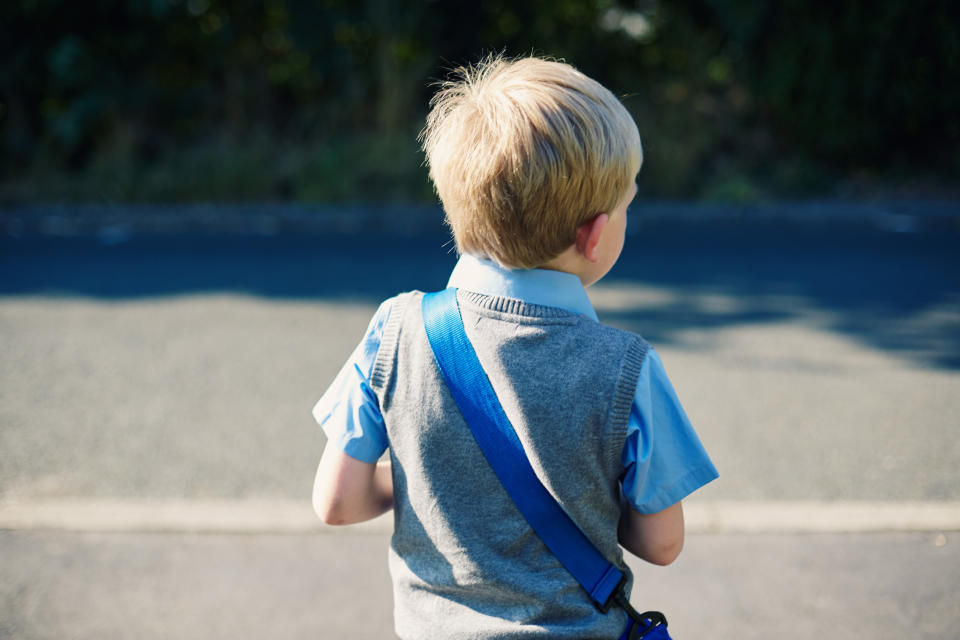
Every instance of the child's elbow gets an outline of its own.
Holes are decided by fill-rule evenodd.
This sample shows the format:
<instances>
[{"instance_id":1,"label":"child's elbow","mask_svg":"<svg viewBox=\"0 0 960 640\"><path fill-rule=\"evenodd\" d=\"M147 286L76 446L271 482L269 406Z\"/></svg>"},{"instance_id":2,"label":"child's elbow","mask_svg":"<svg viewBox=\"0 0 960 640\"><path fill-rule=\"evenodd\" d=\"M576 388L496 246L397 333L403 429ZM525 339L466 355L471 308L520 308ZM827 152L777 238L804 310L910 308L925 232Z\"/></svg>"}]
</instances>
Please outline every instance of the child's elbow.
<instances>
[{"instance_id":1,"label":"child's elbow","mask_svg":"<svg viewBox=\"0 0 960 640\"><path fill-rule=\"evenodd\" d=\"M313 507L314 511L321 521L327 525L338 526L352 524L343 508L336 503L338 501L327 499L323 496L314 495L313 500Z\"/></svg>"},{"instance_id":2,"label":"child's elbow","mask_svg":"<svg viewBox=\"0 0 960 640\"><path fill-rule=\"evenodd\" d=\"M618 536L620 543L629 551L643 560L659 566L666 566L674 562L684 547L684 527L682 506L680 502L660 512L652 514L642 514L630 508L625 511L621 518Z\"/></svg>"},{"instance_id":3,"label":"child's elbow","mask_svg":"<svg viewBox=\"0 0 960 640\"><path fill-rule=\"evenodd\" d=\"M673 563L680 554L683 548L683 536L671 540L654 542L647 540L626 538L621 537L620 542L625 549L642 560L658 566L667 566Z\"/></svg>"},{"instance_id":4,"label":"child's elbow","mask_svg":"<svg viewBox=\"0 0 960 640\"><path fill-rule=\"evenodd\" d=\"M323 465L320 466L315 480L312 495L312 505L315 513L321 521L328 525L337 526L351 524L349 517L348 501L341 488L336 482L328 481L326 475L322 473Z\"/></svg>"},{"instance_id":5,"label":"child's elbow","mask_svg":"<svg viewBox=\"0 0 960 640\"><path fill-rule=\"evenodd\" d=\"M329 509L318 509L315 505L315 511L317 515L324 524L334 526L339 526L348 524L343 516Z\"/></svg>"},{"instance_id":6,"label":"child's elbow","mask_svg":"<svg viewBox=\"0 0 960 640\"><path fill-rule=\"evenodd\" d=\"M343 526L353 524L353 522L347 518L339 515L333 514L329 514L324 516L321 516L321 520L327 525L334 526Z\"/></svg>"},{"instance_id":7,"label":"child's elbow","mask_svg":"<svg viewBox=\"0 0 960 640\"><path fill-rule=\"evenodd\" d=\"M642 558L646 561L655 565L662 566L667 566L673 563L679 556L683 548L683 539L681 538L668 544L663 544L653 548L645 549Z\"/></svg>"}]
</instances>

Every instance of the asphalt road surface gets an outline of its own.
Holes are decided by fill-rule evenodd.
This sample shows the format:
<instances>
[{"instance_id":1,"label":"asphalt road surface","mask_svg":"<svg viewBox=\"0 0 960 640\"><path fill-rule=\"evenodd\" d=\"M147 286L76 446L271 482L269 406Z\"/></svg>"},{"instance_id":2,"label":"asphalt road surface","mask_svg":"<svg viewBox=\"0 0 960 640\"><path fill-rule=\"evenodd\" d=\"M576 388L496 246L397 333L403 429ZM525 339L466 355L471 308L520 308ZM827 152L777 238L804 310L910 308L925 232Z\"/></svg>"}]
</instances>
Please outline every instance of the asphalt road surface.
<instances>
[{"instance_id":1,"label":"asphalt road surface","mask_svg":"<svg viewBox=\"0 0 960 640\"><path fill-rule=\"evenodd\" d=\"M0 495L25 499L53 497L307 497L323 439L309 411L362 335L379 301L403 289L441 289L455 260L444 237L332 235L323 237L139 238L108 246L94 238L0 240L0 425ZM666 228L632 235L619 265L590 292L603 321L642 333L658 349L686 409L723 477L702 493L704 499L939 500L960 498L960 440L955 435L960 409L960 255L957 236L885 233L800 227L745 230L722 226L695 231Z\"/></svg>"},{"instance_id":2,"label":"asphalt road surface","mask_svg":"<svg viewBox=\"0 0 960 640\"><path fill-rule=\"evenodd\" d=\"M379 301L401 290L441 288L455 260L446 237L439 233L407 237L375 233L313 236L1 238L0 247L0 502L27 504L49 500L278 499L307 501L323 439L309 411L361 336ZM642 333L657 348L695 426L722 476L696 496L696 501L960 501L960 268L959 233L900 233L838 225L779 224L740 226L719 223L694 227L665 224L632 230L622 261L590 292L602 321ZM222 536L99 534L0 532L0 638L222 637L390 637L384 536ZM699 637L955 638L960 619L960 539L949 531L936 534L693 536L678 566L651 572L659 600L640 604L672 611L677 639Z\"/></svg>"}]
</instances>

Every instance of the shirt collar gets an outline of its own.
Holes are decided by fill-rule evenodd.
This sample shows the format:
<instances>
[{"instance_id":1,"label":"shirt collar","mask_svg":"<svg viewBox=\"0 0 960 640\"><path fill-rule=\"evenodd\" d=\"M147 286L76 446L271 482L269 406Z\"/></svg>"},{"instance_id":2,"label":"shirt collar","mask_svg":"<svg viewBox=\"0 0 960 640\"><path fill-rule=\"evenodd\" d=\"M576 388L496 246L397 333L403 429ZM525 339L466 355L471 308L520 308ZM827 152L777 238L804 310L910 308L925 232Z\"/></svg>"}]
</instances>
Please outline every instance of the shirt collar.
<instances>
[{"instance_id":1,"label":"shirt collar","mask_svg":"<svg viewBox=\"0 0 960 640\"><path fill-rule=\"evenodd\" d=\"M515 270L505 268L490 260L464 254L460 258L449 279L448 286L486 295L507 297L522 300L528 303L559 308L597 320L597 316L578 276L568 273L545 269Z\"/></svg>"}]
</instances>

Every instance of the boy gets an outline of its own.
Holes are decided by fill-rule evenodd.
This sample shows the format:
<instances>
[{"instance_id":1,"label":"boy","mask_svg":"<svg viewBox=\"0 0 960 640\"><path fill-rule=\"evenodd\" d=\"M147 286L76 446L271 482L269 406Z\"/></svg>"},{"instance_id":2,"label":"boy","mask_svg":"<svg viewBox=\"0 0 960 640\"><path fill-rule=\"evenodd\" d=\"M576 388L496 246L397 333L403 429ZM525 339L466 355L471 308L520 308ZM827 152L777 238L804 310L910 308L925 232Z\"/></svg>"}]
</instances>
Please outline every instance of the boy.
<instances>
[{"instance_id":1,"label":"boy","mask_svg":"<svg viewBox=\"0 0 960 640\"><path fill-rule=\"evenodd\" d=\"M459 73L434 99L423 137L430 173L461 255L448 286L455 287L467 334L540 480L599 550L630 579L619 545L653 564L670 564L682 549L684 531L681 498L718 476L676 398L657 355L641 337L599 324L584 289L602 278L619 258L642 155L639 135L631 116L609 91L566 64L532 58L511 61L496 57ZM328 438L314 486L314 508L330 524L356 523L394 509L394 528L389 561L394 587L396 633L402 638L619 638L628 620L619 608L603 614L526 523L485 460L443 382L424 332L418 291L394 297L381 305L360 345L313 411ZM391 462L376 462L389 447Z\"/></svg>"}]
</instances>

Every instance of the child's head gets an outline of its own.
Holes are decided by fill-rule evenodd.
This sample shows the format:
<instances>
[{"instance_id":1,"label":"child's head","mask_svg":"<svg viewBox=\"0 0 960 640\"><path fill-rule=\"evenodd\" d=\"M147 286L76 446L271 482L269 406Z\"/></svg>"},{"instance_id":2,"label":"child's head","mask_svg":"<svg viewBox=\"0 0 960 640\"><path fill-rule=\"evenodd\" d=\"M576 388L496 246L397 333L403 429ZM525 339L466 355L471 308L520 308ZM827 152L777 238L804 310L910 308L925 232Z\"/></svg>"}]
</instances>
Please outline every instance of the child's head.
<instances>
[{"instance_id":1,"label":"child's head","mask_svg":"<svg viewBox=\"0 0 960 640\"><path fill-rule=\"evenodd\" d=\"M577 228L599 214L613 212L633 182L642 162L641 139L631 116L612 92L567 64L535 58L512 60L492 57L476 66L458 70L458 79L446 83L435 97L422 137L432 178L460 252L487 257L507 267L534 268L544 264L574 244Z\"/></svg>"}]
</instances>

